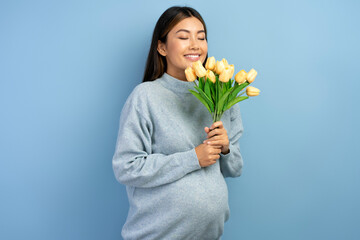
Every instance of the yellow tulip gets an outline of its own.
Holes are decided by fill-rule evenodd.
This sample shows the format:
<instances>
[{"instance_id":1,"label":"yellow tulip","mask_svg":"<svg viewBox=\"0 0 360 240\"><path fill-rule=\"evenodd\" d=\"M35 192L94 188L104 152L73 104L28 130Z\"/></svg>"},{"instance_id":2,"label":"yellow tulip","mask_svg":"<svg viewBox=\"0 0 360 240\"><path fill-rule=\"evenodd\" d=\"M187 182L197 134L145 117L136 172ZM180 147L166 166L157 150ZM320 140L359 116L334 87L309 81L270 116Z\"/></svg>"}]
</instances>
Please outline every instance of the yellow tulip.
<instances>
[{"instance_id":1,"label":"yellow tulip","mask_svg":"<svg viewBox=\"0 0 360 240\"><path fill-rule=\"evenodd\" d=\"M251 69L248 73L246 77L246 80L250 83L252 83L255 79L257 75L257 71L256 71L253 69Z\"/></svg>"},{"instance_id":2,"label":"yellow tulip","mask_svg":"<svg viewBox=\"0 0 360 240\"><path fill-rule=\"evenodd\" d=\"M228 82L231 77L230 75L232 71L233 70L229 67L226 67L219 76L219 80L222 82Z\"/></svg>"},{"instance_id":3,"label":"yellow tulip","mask_svg":"<svg viewBox=\"0 0 360 240\"><path fill-rule=\"evenodd\" d=\"M197 78L196 74L193 68L191 67L189 67L185 69L185 73L187 81L192 82L196 80Z\"/></svg>"},{"instance_id":4,"label":"yellow tulip","mask_svg":"<svg viewBox=\"0 0 360 240\"><path fill-rule=\"evenodd\" d=\"M214 57L210 57L209 59L208 57L206 64L205 63L205 68L209 70L214 70L215 66L215 64L216 62Z\"/></svg>"},{"instance_id":5,"label":"yellow tulip","mask_svg":"<svg viewBox=\"0 0 360 240\"><path fill-rule=\"evenodd\" d=\"M249 96L255 96L259 95L260 91L260 90L254 87L250 86L246 88L246 94Z\"/></svg>"},{"instance_id":6,"label":"yellow tulip","mask_svg":"<svg viewBox=\"0 0 360 240\"><path fill-rule=\"evenodd\" d=\"M233 65L229 65L229 67L231 70L229 78L230 80L233 76L234 72L234 65L232 64Z\"/></svg>"},{"instance_id":7,"label":"yellow tulip","mask_svg":"<svg viewBox=\"0 0 360 240\"><path fill-rule=\"evenodd\" d=\"M235 76L235 81L239 84L241 84L245 82L246 80L246 78L247 74L245 70L242 70L238 72Z\"/></svg>"},{"instance_id":8,"label":"yellow tulip","mask_svg":"<svg viewBox=\"0 0 360 240\"><path fill-rule=\"evenodd\" d=\"M216 82L216 78L214 72L212 72L212 71L208 69L206 73L206 78L209 78L211 82L215 83Z\"/></svg>"},{"instance_id":9,"label":"yellow tulip","mask_svg":"<svg viewBox=\"0 0 360 240\"><path fill-rule=\"evenodd\" d=\"M225 67L229 66L229 65L226 59L224 57L221 61L223 62Z\"/></svg>"},{"instance_id":10,"label":"yellow tulip","mask_svg":"<svg viewBox=\"0 0 360 240\"><path fill-rule=\"evenodd\" d=\"M197 76L200 77L204 77L206 73L206 69L203 66L200 60L197 61L193 63L192 64L193 69L194 69Z\"/></svg>"},{"instance_id":11,"label":"yellow tulip","mask_svg":"<svg viewBox=\"0 0 360 240\"><path fill-rule=\"evenodd\" d=\"M225 67L225 66L223 61L217 61L216 64L216 68L215 70L217 74L221 74Z\"/></svg>"}]
</instances>

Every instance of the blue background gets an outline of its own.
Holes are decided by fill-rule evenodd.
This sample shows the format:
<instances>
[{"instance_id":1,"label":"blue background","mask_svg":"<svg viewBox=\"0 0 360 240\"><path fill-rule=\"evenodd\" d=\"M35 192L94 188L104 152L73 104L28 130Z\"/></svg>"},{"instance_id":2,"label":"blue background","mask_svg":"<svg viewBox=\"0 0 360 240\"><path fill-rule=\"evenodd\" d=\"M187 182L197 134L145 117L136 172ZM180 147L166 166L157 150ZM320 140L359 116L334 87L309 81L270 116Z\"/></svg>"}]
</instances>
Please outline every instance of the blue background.
<instances>
[{"instance_id":1,"label":"blue background","mask_svg":"<svg viewBox=\"0 0 360 240\"><path fill-rule=\"evenodd\" d=\"M360 5L358 1L238 1L232 0L222 3L218 1L65 1L0 1L0 112L0 239L121 239L120 233L127 215L128 203L125 187L117 182L113 174L111 162L115 146L121 109L132 89L141 82L153 29L158 18L167 8L176 4L192 6L201 13L208 27L209 56L224 58L235 65L235 71L256 69L259 73L253 85L261 90L261 95L240 103L245 131L239 143L245 164L241 178L226 179L229 189L230 219L225 225L223 239L360 239L360 171L359 124L360 118L357 95L360 86L358 70L360 49L359 16Z\"/></svg>"}]
</instances>

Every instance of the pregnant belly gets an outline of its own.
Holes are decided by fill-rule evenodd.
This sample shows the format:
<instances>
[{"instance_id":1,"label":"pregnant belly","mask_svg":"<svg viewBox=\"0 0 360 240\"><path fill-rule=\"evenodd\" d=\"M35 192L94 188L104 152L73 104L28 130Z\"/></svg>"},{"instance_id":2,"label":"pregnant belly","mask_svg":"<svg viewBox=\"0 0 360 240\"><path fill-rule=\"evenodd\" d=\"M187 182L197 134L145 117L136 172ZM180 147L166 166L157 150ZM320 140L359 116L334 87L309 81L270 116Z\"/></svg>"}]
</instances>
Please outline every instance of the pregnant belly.
<instances>
[{"instance_id":1,"label":"pregnant belly","mask_svg":"<svg viewBox=\"0 0 360 240\"><path fill-rule=\"evenodd\" d=\"M200 170L191 173L185 176L181 179L167 186L169 191L168 197L167 199L168 203L172 205L177 214L184 216L191 216L195 218L211 220L219 220L219 217L223 217L227 220L229 212L228 201L228 191L226 183L221 173L208 175L204 170Z\"/></svg>"},{"instance_id":2,"label":"pregnant belly","mask_svg":"<svg viewBox=\"0 0 360 240\"><path fill-rule=\"evenodd\" d=\"M153 209L162 210L165 215L167 211L172 214L188 216L200 216L204 217L215 218L225 214L227 219L229 214L228 197L228 189L225 181L220 171L206 171L203 167L203 169L187 174L182 178L172 183L155 188L135 188L130 204L138 210L148 212L148 210Z\"/></svg>"},{"instance_id":3,"label":"pregnant belly","mask_svg":"<svg viewBox=\"0 0 360 240\"><path fill-rule=\"evenodd\" d=\"M164 229L164 232L157 231L158 236L153 239L163 239L167 233L178 234L184 234L184 236L193 236L187 239L198 239L192 229L196 229L196 234L201 234L198 236L206 236L203 234L211 234L208 236L220 236L225 222L229 219L228 191L226 183L220 171L215 167L207 169L203 168L186 175L182 178L172 183L153 188L136 188L130 198L130 212L126 223L124 227L125 231L134 232L138 231L139 225L143 234L154 233L153 229ZM215 237L208 237L210 239Z\"/></svg>"}]
</instances>

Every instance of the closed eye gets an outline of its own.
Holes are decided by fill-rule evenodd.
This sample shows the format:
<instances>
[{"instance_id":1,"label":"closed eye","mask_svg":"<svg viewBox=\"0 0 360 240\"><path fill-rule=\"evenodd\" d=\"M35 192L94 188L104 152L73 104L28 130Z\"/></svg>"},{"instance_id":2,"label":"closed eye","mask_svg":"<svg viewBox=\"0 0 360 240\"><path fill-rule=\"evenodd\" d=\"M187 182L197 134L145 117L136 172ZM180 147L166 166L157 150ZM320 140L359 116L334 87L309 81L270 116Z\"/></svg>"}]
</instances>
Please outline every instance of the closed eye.
<instances>
[{"instance_id":1,"label":"closed eye","mask_svg":"<svg viewBox=\"0 0 360 240\"><path fill-rule=\"evenodd\" d=\"M178 39L186 40L189 38L180 38ZM199 38L199 40L205 40L205 38Z\"/></svg>"}]
</instances>

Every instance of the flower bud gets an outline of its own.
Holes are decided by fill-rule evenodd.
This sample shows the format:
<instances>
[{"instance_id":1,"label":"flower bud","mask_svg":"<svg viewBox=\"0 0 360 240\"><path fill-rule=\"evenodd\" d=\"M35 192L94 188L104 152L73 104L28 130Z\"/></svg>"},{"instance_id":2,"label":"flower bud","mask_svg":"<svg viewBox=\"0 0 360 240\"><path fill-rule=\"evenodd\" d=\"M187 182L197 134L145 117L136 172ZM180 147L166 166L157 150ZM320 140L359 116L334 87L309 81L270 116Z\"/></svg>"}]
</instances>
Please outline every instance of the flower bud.
<instances>
[{"instance_id":1,"label":"flower bud","mask_svg":"<svg viewBox=\"0 0 360 240\"><path fill-rule=\"evenodd\" d=\"M187 81L192 82L196 80L197 78L196 74L193 68L189 67L185 69L185 73Z\"/></svg>"},{"instance_id":2,"label":"flower bud","mask_svg":"<svg viewBox=\"0 0 360 240\"><path fill-rule=\"evenodd\" d=\"M197 76L200 77L204 77L206 73L206 69L203 66L200 60L197 61L193 63L192 64L193 69L194 69Z\"/></svg>"},{"instance_id":3,"label":"flower bud","mask_svg":"<svg viewBox=\"0 0 360 240\"><path fill-rule=\"evenodd\" d=\"M206 73L206 78L209 78L211 82L215 83L216 82L216 78L214 72L212 72L212 71L208 69Z\"/></svg>"},{"instance_id":4,"label":"flower bud","mask_svg":"<svg viewBox=\"0 0 360 240\"><path fill-rule=\"evenodd\" d=\"M246 78L247 74L245 70L242 70L238 72L235 76L235 81L239 84L241 84L245 82L246 80Z\"/></svg>"},{"instance_id":5,"label":"flower bud","mask_svg":"<svg viewBox=\"0 0 360 240\"><path fill-rule=\"evenodd\" d=\"M248 73L246 77L246 80L250 83L252 83L255 79L255 78L257 75L257 71L256 71L253 69L251 69Z\"/></svg>"},{"instance_id":6,"label":"flower bud","mask_svg":"<svg viewBox=\"0 0 360 240\"><path fill-rule=\"evenodd\" d=\"M230 67L226 67L219 76L219 80L222 82L228 82L230 78L231 71L232 71Z\"/></svg>"},{"instance_id":7,"label":"flower bud","mask_svg":"<svg viewBox=\"0 0 360 240\"><path fill-rule=\"evenodd\" d=\"M224 57L221 61L223 62L225 67L229 66L229 65L226 59Z\"/></svg>"},{"instance_id":8,"label":"flower bud","mask_svg":"<svg viewBox=\"0 0 360 240\"><path fill-rule=\"evenodd\" d=\"M209 59L208 57L206 64L205 63L205 68L209 70L214 70L216 62L214 57L210 57Z\"/></svg>"},{"instance_id":9,"label":"flower bud","mask_svg":"<svg viewBox=\"0 0 360 240\"><path fill-rule=\"evenodd\" d=\"M217 61L216 64L216 68L215 70L217 74L221 74L225 67L225 66L223 61Z\"/></svg>"},{"instance_id":10,"label":"flower bud","mask_svg":"<svg viewBox=\"0 0 360 240\"><path fill-rule=\"evenodd\" d=\"M260 91L260 90L254 87L250 86L249 85L246 89L246 94L249 96L255 96L259 95Z\"/></svg>"},{"instance_id":11,"label":"flower bud","mask_svg":"<svg viewBox=\"0 0 360 240\"><path fill-rule=\"evenodd\" d=\"M230 70L231 69L229 77L229 79L233 79L232 78L234 74L234 65L232 64L233 65L229 65Z\"/></svg>"}]
</instances>

